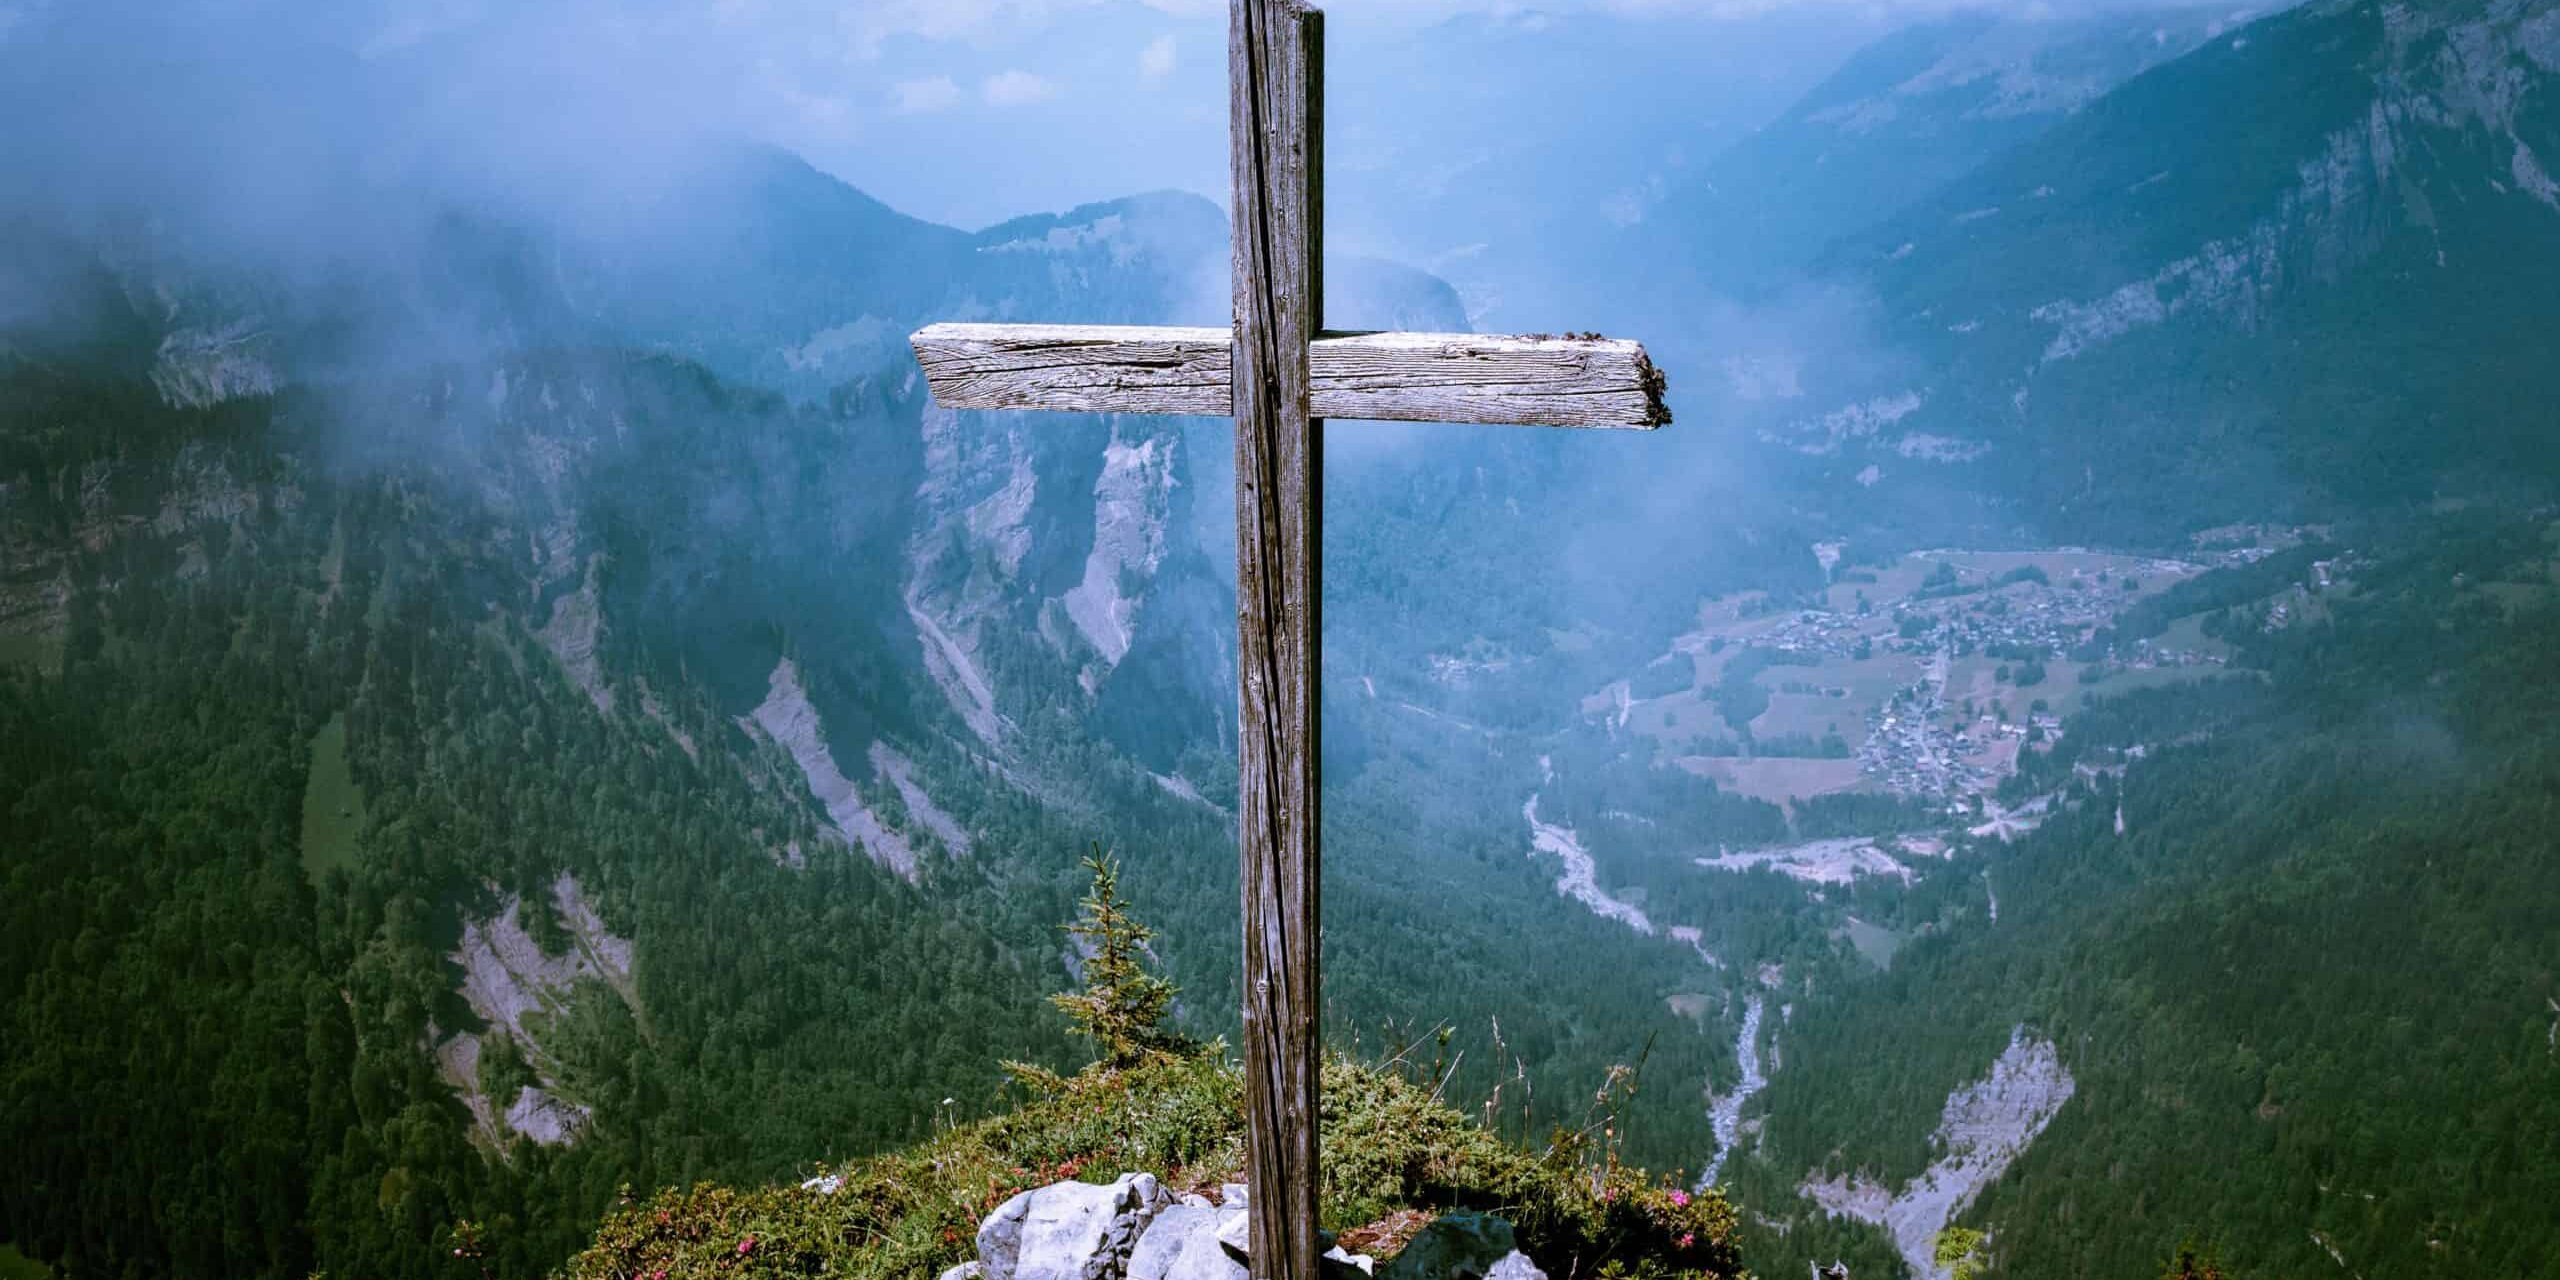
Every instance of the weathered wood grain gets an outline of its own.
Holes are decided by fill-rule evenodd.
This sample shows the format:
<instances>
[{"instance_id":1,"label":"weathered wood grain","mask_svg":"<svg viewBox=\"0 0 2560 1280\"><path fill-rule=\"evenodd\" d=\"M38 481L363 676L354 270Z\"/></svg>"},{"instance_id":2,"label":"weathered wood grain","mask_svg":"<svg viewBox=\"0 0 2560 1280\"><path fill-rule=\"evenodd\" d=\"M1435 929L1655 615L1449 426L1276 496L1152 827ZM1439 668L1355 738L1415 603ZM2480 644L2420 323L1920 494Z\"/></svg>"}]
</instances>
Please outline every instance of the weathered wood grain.
<instances>
[{"instance_id":1,"label":"weathered wood grain","mask_svg":"<svg viewBox=\"0 0 2560 1280\"><path fill-rule=\"evenodd\" d=\"M1310 343L1311 411L1318 418L1647 429L1669 424L1662 377L1638 341L1575 336L1327 332ZM1044 409L1102 413L1227 415L1233 412L1233 333L1213 328L934 324L912 335L911 343L938 402L949 408Z\"/></svg>"},{"instance_id":2,"label":"weathered wood grain","mask_svg":"<svg viewBox=\"0 0 2560 1280\"><path fill-rule=\"evenodd\" d=\"M1234 323L1231 376L1238 522L1239 820L1244 977L1241 1017L1247 1118L1246 1169L1250 1184L1249 1263L1253 1280L1321 1280L1318 1228L1319 919L1318 701L1322 424L1314 419L1309 348L1321 325L1321 14L1298 0L1230 0L1230 49Z\"/></svg>"}]
</instances>

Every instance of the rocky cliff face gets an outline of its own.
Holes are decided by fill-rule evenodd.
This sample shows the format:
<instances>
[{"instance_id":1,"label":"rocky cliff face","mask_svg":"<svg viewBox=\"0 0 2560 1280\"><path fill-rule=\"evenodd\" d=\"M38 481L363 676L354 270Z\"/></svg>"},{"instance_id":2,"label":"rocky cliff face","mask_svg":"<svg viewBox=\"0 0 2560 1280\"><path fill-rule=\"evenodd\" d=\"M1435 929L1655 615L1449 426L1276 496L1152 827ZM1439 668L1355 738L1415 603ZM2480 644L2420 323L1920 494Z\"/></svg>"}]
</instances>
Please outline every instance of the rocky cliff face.
<instances>
[{"instance_id":1,"label":"rocky cliff face","mask_svg":"<svg viewBox=\"0 0 2560 1280\"><path fill-rule=\"evenodd\" d=\"M592 1109L561 1094L561 1067L541 1043L550 1021L564 1013L582 985L601 986L636 1012L639 1008L632 976L634 945L606 930L575 878L563 873L552 886L550 906L569 946L559 954L547 953L521 923L526 904L519 895L504 895L491 915L464 919L462 941L449 958L462 972L461 995L484 1027L438 1038L433 1028L428 1032L439 1073L472 1115L475 1141L492 1153L504 1153L515 1135L545 1146L574 1143L592 1118ZM536 1082L511 1081L513 1090L493 1097L482 1057L494 1040L505 1039L511 1058L524 1063Z\"/></svg>"},{"instance_id":2,"label":"rocky cliff face","mask_svg":"<svg viewBox=\"0 0 2560 1280\"><path fill-rule=\"evenodd\" d=\"M801 680L798 666L787 658L778 663L771 674L768 697L740 722L741 728L780 748L789 758L810 795L822 807L833 826L833 834L877 864L913 883L919 874L916 848L903 832L891 828L867 803L854 782L843 774Z\"/></svg>"}]
</instances>

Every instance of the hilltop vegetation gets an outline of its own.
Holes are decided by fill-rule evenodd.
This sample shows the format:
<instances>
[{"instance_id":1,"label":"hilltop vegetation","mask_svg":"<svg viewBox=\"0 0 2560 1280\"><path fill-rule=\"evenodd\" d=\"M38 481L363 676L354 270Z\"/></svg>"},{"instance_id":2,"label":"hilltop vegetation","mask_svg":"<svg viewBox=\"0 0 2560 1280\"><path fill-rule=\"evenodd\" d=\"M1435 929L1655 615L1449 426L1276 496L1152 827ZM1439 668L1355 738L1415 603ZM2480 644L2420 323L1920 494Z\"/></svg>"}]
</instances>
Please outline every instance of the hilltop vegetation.
<instances>
[{"instance_id":1,"label":"hilltop vegetation","mask_svg":"<svg viewBox=\"0 0 2560 1280\"><path fill-rule=\"evenodd\" d=\"M918 1146L822 1172L802 1185L742 1190L706 1184L623 1202L569 1269L570 1280L605 1280L638 1275L928 1277L970 1257L981 1219L1018 1192L1070 1177L1105 1182L1123 1172L1152 1172L1171 1188L1213 1193L1243 1179L1243 1080L1221 1045L1184 1044L1160 1025L1174 988L1138 961L1151 931L1135 923L1118 894L1119 867L1099 855L1087 862L1095 883L1073 932L1093 948L1084 990L1054 999L1093 1046L1094 1063L1070 1077L1016 1063L1012 1072L1031 1094L1012 1110L942 1131ZM1435 1061L1418 1061L1419 1041L1375 1065L1330 1055L1321 1076L1319 1212L1323 1226L1386 1253L1423 1218L1448 1209L1491 1210L1516 1226L1521 1247L1551 1275L1639 1280L1712 1280L1740 1275L1733 1211L1717 1193L1694 1194L1621 1162L1620 1109L1639 1086L1635 1069L1617 1067L1577 1125L1557 1125L1540 1152L1509 1145L1441 1100L1448 1081L1447 1036L1438 1036Z\"/></svg>"},{"instance_id":2,"label":"hilltop vegetation","mask_svg":"<svg viewBox=\"0 0 2560 1280\"><path fill-rule=\"evenodd\" d=\"M734 555L788 544L760 525L718 542L714 494L651 506L649 494L766 457L896 465L877 399L795 410L665 358L553 352L509 361L518 388L589 388L635 442L596 517L620 565L600 590L633 593L591 651L618 697L607 711L544 632L581 579L552 580L526 605L525 528L572 500L525 461L543 449L524 422L454 410L453 434L488 454L427 452L342 475L307 463L341 405L306 393L172 409L125 377L64 364L10 364L0 472L21 477L4 531L13 561L65 582L56 653L0 671L0 802L12 837L0 884L0 1124L14 1167L0 1194L0 1239L73 1275L239 1272L438 1276L454 1269L443 1229L467 1219L499 1274L540 1274L585 1242L619 1186L770 1183L818 1161L889 1149L999 1106L1000 1058L1065 1067L1075 1057L1042 1005L1064 977L1076 850L1112 831L1186 998L1174 1025L1205 1040L1234 1029L1232 837L1216 808L1175 796L1075 728L1073 683L1009 708L1026 773L1079 779L1078 805L1007 785L956 786L986 769L933 731L939 698L901 668L903 607L875 549L748 570ZM1472 1107L1498 1078L1486 1036L1498 1014L1515 1066L1551 1098L1584 1093L1658 1031L1657 1074L1695 1080L1714 1070L1715 1041L1660 1009L1676 967L1554 909L1505 815L1465 814L1490 757L1439 770L1416 742L1376 738L1376 763L1330 807L1333 1034L1350 1045L1421 1014L1452 1021L1465 1056L1443 1096ZM806 643L802 672L830 719L903 742L921 781L968 822L972 852L936 852L913 887L847 848L788 763L739 728L778 656ZM548 988L505 1034L466 989L465 935L510 932L537 949L521 963L570 971L580 931L559 916L564 876L604 936L631 946L627 979ZM1664 1168L1695 1160L1682 1090L1659 1088L1629 1104L1629 1156ZM1535 948L1483 946L1486 928L1537 936L1549 921L1627 964L1549 976ZM532 1086L581 1122L514 1125L504 1113ZM486 1052L462 1080L432 1051L468 1032ZM807 616L787 635L739 621L787 597ZM709 609L719 625L684 628L678 604Z\"/></svg>"}]
</instances>

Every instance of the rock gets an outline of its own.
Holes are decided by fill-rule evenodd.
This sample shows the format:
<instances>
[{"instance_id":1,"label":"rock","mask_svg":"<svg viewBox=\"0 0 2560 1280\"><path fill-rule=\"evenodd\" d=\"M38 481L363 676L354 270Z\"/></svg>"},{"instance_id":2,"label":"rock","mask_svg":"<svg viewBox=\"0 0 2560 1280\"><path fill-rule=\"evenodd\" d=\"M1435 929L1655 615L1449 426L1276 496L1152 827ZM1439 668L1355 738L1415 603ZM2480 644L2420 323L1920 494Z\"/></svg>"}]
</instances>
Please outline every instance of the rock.
<instances>
[{"instance_id":1,"label":"rock","mask_svg":"<svg viewBox=\"0 0 2560 1280\"><path fill-rule=\"evenodd\" d=\"M956 1265L941 1273L937 1280L979 1280L984 1268L982 1263L976 1260L971 1260Z\"/></svg>"},{"instance_id":2,"label":"rock","mask_svg":"<svg viewBox=\"0 0 2560 1280\"><path fill-rule=\"evenodd\" d=\"M1184 1206L1208 1209L1216 1209L1216 1204L1204 1196L1196 1193L1186 1193L1179 1197L1178 1203Z\"/></svg>"},{"instance_id":3,"label":"rock","mask_svg":"<svg viewBox=\"0 0 2560 1280\"><path fill-rule=\"evenodd\" d=\"M1227 1263L1241 1269L1250 1259L1250 1221L1247 1211L1247 1201L1242 1186L1229 1184L1225 1189L1226 1203L1217 1209L1214 1227L1207 1233L1214 1241ZM1324 1271L1337 1280L1352 1276L1367 1277L1373 1273L1376 1261L1367 1255L1346 1253L1337 1243L1332 1233L1319 1230L1317 1240L1327 1264ZM1178 1277L1173 1280L1208 1280L1209 1273ZM1134 1260L1131 1273L1133 1280L1137 1274Z\"/></svg>"},{"instance_id":4,"label":"rock","mask_svg":"<svg viewBox=\"0 0 2560 1280\"><path fill-rule=\"evenodd\" d=\"M1249 1257L1250 1226L1248 1215L1239 1202L1231 1199L1224 1208L1216 1228L1216 1238L1219 1244L1237 1260L1242 1261Z\"/></svg>"},{"instance_id":5,"label":"rock","mask_svg":"<svg viewBox=\"0 0 2560 1280\"><path fill-rule=\"evenodd\" d=\"M1486 1275L1486 1280L1547 1280L1547 1275L1525 1255L1515 1250L1496 1262Z\"/></svg>"},{"instance_id":6,"label":"rock","mask_svg":"<svg viewBox=\"0 0 2560 1280\"><path fill-rule=\"evenodd\" d=\"M1240 1225L1244 1221L1241 1213L1209 1205L1204 1199L1200 1205L1180 1204L1164 1210L1148 1227L1127 1259L1126 1280L1245 1280L1246 1268L1221 1245L1221 1228L1230 1216Z\"/></svg>"},{"instance_id":7,"label":"rock","mask_svg":"<svg viewBox=\"0 0 2560 1280\"><path fill-rule=\"evenodd\" d=\"M1173 1202L1152 1174L1126 1174L1109 1185L1063 1182L1017 1194L989 1215L979 1229L980 1280L1121 1280L1127 1260L1148 1224Z\"/></svg>"},{"instance_id":8,"label":"rock","mask_svg":"<svg viewBox=\"0 0 2560 1280\"><path fill-rule=\"evenodd\" d=\"M1473 1211L1459 1210L1443 1214L1430 1223L1378 1274L1380 1280L1490 1280L1494 1269L1517 1256L1513 1226L1500 1217ZM1523 1257L1502 1280L1525 1280L1518 1267L1528 1264Z\"/></svg>"}]
</instances>

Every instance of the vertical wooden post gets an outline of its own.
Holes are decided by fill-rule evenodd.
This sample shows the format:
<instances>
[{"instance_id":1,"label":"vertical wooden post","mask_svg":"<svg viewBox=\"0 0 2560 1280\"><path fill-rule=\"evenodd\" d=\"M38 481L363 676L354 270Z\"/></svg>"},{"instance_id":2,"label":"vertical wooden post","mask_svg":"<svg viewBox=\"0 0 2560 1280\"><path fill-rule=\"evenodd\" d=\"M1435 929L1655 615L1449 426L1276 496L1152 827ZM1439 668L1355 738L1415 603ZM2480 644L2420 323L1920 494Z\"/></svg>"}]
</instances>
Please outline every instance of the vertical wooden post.
<instances>
[{"instance_id":1,"label":"vertical wooden post","mask_svg":"<svg viewBox=\"0 0 2560 1280\"><path fill-rule=\"evenodd\" d=\"M1317 1238L1318 1091L1320 1066L1318 704L1321 423L1312 420L1309 345L1321 325L1321 14L1299 0L1230 0L1231 140L1235 342L1233 362L1238 539L1239 797L1244 976L1242 1020L1246 1077L1251 1270L1254 1280L1317 1280L1321 1264Z\"/></svg>"}]
</instances>

